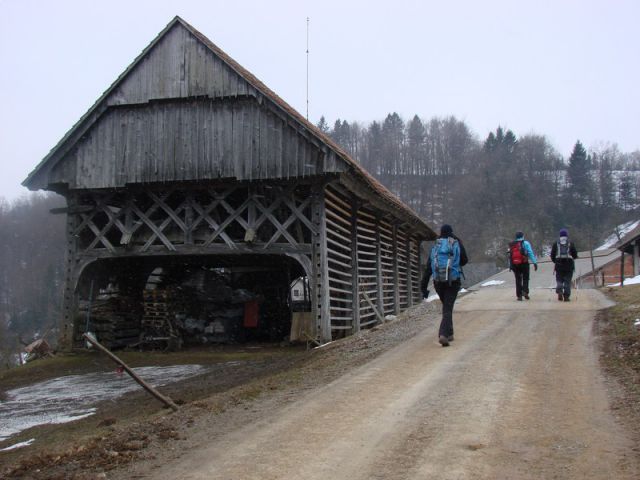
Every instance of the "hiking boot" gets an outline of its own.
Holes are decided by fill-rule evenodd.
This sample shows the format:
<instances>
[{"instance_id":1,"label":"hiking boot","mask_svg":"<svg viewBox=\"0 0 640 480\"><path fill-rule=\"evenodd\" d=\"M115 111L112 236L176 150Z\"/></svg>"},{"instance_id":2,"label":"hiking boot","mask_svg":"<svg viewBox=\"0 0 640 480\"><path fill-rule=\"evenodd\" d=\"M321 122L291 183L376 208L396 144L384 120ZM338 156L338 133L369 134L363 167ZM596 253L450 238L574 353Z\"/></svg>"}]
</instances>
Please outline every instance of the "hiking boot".
<instances>
[{"instance_id":1,"label":"hiking boot","mask_svg":"<svg viewBox=\"0 0 640 480\"><path fill-rule=\"evenodd\" d=\"M558 299L559 301L563 301L564 299L562 293L558 293L557 296L558 294Z\"/></svg>"},{"instance_id":2,"label":"hiking boot","mask_svg":"<svg viewBox=\"0 0 640 480\"><path fill-rule=\"evenodd\" d=\"M517 299L517 301L521 301L524 299L520 296L518 296Z\"/></svg>"},{"instance_id":3,"label":"hiking boot","mask_svg":"<svg viewBox=\"0 0 640 480\"><path fill-rule=\"evenodd\" d=\"M527 300L531 299L530 298L528 294L524 294L524 298Z\"/></svg>"},{"instance_id":4,"label":"hiking boot","mask_svg":"<svg viewBox=\"0 0 640 480\"><path fill-rule=\"evenodd\" d=\"M444 347L450 346L449 345L449 340L446 336L442 335L440 336L439 337L439 343Z\"/></svg>"},{"instance_id":5,"label":"hiking boot","mask_svg":"<svg viewBox=\"0 0 640 480\"><path fill-rule=\"evenodd\" d=\"M569 302L570 300L569 296L565 296L564 299L565 302Z\"/></svg>"},{"instance_id":6,"label":"hiking boot","mask_svg":"<svg viewBox=\"0 0 640 480\"><path fill-rule=\"evenodd\" d=\"M449 342L453 342L454 340L454 336L452 335L448 336L447 338Z\"/></svg>"}]
</instances>

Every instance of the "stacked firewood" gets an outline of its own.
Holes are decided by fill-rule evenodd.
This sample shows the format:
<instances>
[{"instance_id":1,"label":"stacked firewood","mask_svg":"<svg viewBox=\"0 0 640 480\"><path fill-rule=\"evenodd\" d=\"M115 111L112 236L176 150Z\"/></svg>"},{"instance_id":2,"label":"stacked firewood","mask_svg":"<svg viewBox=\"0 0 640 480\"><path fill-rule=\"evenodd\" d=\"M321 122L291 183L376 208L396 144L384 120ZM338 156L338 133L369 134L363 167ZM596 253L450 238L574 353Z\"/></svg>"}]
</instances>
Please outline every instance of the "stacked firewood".
<instances>
[{"instance_id":1,"label":"stacked firewood","mask_svg":"<svg viewBox=\"0 0 640 480\"><path fill-rule=\"evenodd\" d=\"M109 298L90 302L80 302L80 313L85 321L80 323L80 333L84 333L88 324L88 331L94 332L98 340L106 347L110 349L127 347L136 345L139 341L140 333L140 320L139 303L126 296L113 296Z\"/></svg>"},{"instance_id":2,"label":"stacked firewood","mask_svg":"<svg viewBox=\"0 0 640 480\"><path fill-rule=\"evenodd\" d=\"M161 347L165 348L179 346L180 342L180 337L175 324L176 312L180 310L179 297L174 289L145 289L143 292L143 302L144 314L141 322L142 332L140 337L142 346Z\"/></svg>"}]
</instances>

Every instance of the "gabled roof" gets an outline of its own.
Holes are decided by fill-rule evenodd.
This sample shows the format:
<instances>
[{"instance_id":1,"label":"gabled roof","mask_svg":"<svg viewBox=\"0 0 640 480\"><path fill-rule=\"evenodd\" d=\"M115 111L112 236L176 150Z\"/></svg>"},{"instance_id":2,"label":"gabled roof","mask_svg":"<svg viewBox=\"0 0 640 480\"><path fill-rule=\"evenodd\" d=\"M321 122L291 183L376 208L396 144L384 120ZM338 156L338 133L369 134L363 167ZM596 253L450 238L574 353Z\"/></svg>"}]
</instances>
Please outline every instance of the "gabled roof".
<instances>
[{"instance_id":1,"label":"gabled roof","mask_svg":"<svg viewBox=\"0 0 640 480\"><path fill-rule=\"evenodd\" d=\"M403 213L415 223L420 225L435 237L433 230L415 212L402 202L352 158L338 145L330 138L305 118L257 78L228 55L201 33L177 15L140 54L66 134L21 184L27 187L35 183L34 179L43 169L52 167L73 145L81 134L100 118L106 109L105 101L143 59L170 30L178 24L186 29L230 68L277 107L298 123L301 129L317 139L328 147L349 166L353 175L363 181L370 189L372 193L380 197L388 204Z\"/></svg>"},{"instance_id":2,"label":"gabled roof","mask_svg":"<svg viewBox=\"0 0 640 480\"><path fill-rule=\"evenodd\" d=\"M614 247L618 249L627 253L633 253L632 244L640 239L640 224L638 226L626 234Z\"/></svg>"}]
</instances>

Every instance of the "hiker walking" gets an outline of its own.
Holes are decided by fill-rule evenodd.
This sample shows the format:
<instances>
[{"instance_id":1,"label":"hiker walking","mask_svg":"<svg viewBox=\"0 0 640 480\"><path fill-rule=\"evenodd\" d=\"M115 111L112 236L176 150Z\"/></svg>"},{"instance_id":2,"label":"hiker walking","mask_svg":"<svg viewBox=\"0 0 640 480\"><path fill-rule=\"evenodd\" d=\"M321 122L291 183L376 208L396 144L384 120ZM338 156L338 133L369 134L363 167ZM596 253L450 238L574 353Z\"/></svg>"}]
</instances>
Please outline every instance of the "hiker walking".
<instances>
[{"instance_id":1,"label":"hiker walking","mask_svg":"<svg viewBox=\"0 0 640 480\"><path fill-rule=\"evenodd\" d=\"M518 231L515 235L515 240L509 243L509 269L514 272L515 277L517 301L522 301L523 297L529 301L529 287L530 263L533 263L534 270L538 270L537 260L530 243L524 239L524 232Z\"/></svg>"},{"instance_id":2,"label":"hiker walking","mask_svg":"<svg viewBox=\"0 0 640 480\"><path fill-rule=\"evenodd\" d=\"M574 259L578 257L577 250L574 244L569 239L567 230L564 228L560 230L558 240L552 246L550 257L555 266L554 269L556 280L556 292L559 301L570 301L572 276L575 269L575 264Z\"/></svg>"},{"instance_id":3,"label":"hiker walking","mask_svg":"<svg viewBox=\"0 0 640 480\"><path fill-rule=\"evenodd\" d=\"M432 248L429 256L426 269L421 284L421 290L425 299L429 294L428 285L430 278L433 277L433 285L442 303L442 318L439 329L439 343L444 347L448 346L454 339L453 323L452 318L454 304L461 286L462 267L468 262L466 251L460 239L454 235L451 225L444 224L441 228L439 237Z\"/></svg>"}]
</instances>

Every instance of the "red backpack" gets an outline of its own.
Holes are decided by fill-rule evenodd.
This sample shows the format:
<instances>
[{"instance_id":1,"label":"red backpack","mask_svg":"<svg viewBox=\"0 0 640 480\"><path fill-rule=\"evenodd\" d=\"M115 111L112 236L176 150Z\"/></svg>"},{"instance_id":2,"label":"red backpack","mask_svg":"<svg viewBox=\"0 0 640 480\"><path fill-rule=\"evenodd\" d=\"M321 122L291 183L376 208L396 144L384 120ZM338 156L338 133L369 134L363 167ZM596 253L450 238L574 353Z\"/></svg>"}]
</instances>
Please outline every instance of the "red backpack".
<instances>
[{"instance_id":1,"label":"red backpack","mask_svg":"<svg viewBox=\"0 0 640 480\"><path fill-rule=\"evenodd\" d=\"M523 246L523 240L519 240L510 242L509 247L510 261L512 265L518 265L528 263L528 258L526 254L525 250Z\"/></svg>"}]
</instances>

